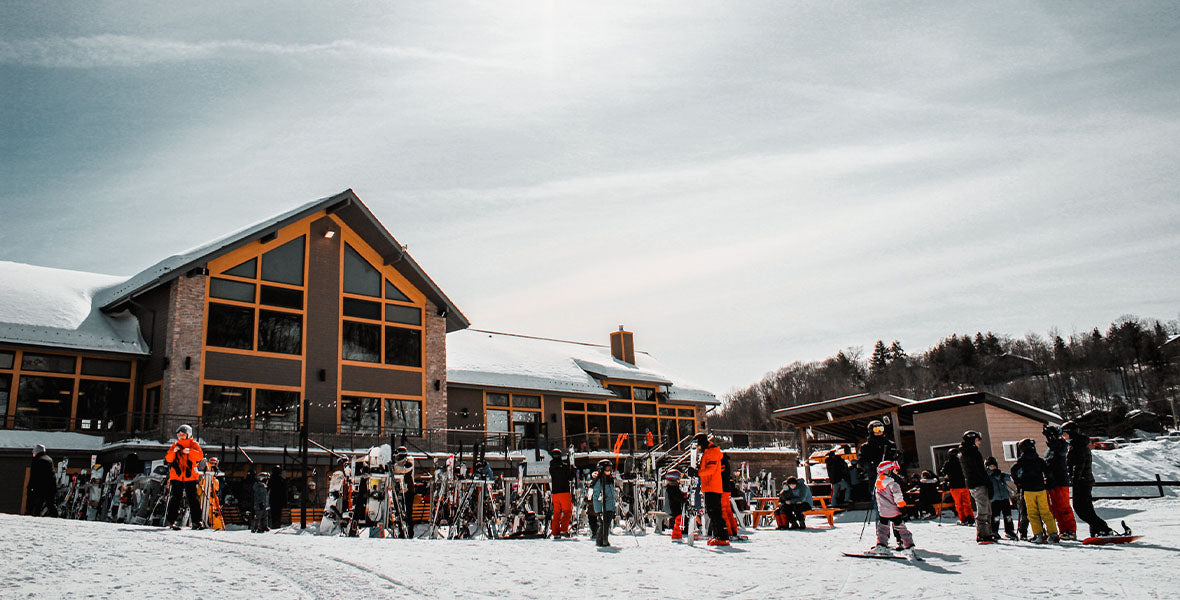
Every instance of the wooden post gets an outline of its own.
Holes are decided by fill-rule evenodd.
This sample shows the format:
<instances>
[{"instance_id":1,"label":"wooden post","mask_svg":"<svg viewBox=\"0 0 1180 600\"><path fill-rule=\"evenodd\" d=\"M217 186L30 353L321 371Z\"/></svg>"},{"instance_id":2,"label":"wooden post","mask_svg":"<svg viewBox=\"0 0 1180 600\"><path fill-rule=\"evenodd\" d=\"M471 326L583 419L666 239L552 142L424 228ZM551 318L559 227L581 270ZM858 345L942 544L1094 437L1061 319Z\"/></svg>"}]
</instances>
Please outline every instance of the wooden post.
<instances>
[{"instance_id":1,"label":"wooden post","mask_svg":"<svg viewBox=\"0 0 1180 600\"><path fill-rule=\"evenodd\" d=\"M799 430L800 450L800 459L804 467L805 479L808 484L812 479L809 459L809 454L807 442L807 432L805 428ZM790 475L793 476L797 476L797 473Z\"/></svg>"},{"instance_id":2,"label":"wooden post","mask_svg":"<svg viewBox=\"0 0 1180 600\"><path fill-rule=\"evenodd\" d=\"M897 447L898 459L899 464L902 466L902 473L905 472L903 457L904 456L901 435L901 424L899 418L899 410L895 408L890 412L891 416L894 441Z\"/></svg>"}]
</instances>

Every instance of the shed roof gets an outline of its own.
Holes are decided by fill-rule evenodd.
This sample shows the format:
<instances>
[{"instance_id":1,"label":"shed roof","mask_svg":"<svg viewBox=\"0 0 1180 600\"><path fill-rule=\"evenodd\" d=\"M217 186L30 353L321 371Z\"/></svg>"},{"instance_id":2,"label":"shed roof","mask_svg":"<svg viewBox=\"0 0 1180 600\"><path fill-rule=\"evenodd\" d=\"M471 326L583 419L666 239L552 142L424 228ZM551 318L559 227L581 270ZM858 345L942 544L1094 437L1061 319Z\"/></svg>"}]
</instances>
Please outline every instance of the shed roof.
<instances>
[{"instance_id":1,"label":"shed roof","mask_svg":"<svg viewBox=\"0 0 1180 600\"><path fill-rule=\"evenodd\" d=\"M981 403L989 404L1041 422L1054 422L1059 423L1063 420L1059 415L1036 407L989 392L975 391L927 399L911 403L902 409L911 415L915 413L925 413Z\"/></svg>"},{"instance_id":2,"label":"shed roof","mask_svg":"<svg viewBox=\"0 0 1180 600\"><path fill-rule=\"evenodd\" d=\"M819 402L779 409L773 412L774 418L797 428L811 427L812 431L822 433L841 441L853 441L864 437L866 424L893 409L913 403L912 400L886 393L863 393Z\"/></svg>"},{"instance_id":3,"label":"shed roof","mask_svg":"<svg viewBox=\"0 0 1180 600\"><path fill-rule=\"evenodd\" d=\"M601 384L603 380L653 384L666 387L669 401L708 404L720 404L714 394L671 374L662 364L645 352L636 352L636 364L632 365L614 358L608 346L473 329L450 333L447 337L447 382L455 384L573 394L610 398L615 396Z\"/></svg>"}]
</instances>

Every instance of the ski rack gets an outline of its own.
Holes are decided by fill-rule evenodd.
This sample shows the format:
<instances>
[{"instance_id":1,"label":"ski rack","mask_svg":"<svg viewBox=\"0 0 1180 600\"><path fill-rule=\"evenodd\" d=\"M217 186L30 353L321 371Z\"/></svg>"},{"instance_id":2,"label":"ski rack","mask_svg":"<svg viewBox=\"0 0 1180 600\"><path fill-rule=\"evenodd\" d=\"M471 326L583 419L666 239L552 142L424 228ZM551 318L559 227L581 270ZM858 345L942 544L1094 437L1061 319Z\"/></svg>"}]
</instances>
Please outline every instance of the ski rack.
<instances>
[{"instance_id":1,"label":"ski rack","mask_svg":"<svg viewBox=\"0 0 1180 600\"><path fill-rule=\"evenodd\" d=\"M494 480L484 479L471 479L467 480L456 480L455 489L459 496L454 517L448 529L447 539L493 539L497 537L494 497ZM461 530L467 533L459 536Z\"/></svg>"}]
</instances>

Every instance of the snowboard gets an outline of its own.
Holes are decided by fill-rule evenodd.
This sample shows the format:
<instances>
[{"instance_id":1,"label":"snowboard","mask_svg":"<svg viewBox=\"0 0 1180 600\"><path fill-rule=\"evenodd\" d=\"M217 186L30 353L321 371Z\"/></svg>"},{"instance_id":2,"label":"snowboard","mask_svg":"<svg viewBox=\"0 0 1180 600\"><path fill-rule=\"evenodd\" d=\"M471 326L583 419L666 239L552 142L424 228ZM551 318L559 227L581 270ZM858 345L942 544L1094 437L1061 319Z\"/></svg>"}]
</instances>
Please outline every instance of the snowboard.
<instances>
[{"instance_id":1,"label":"snowboard","mask_svg":"<svg viewBox=\"0 0 1180 600\"><path fill-rule=\"evenodd\" d=\"M900 554L879 554L842 552L843 556L859 558L885 559L906 560L910 560L910 557ZM912 560L919 561L925 561L922 558L915 555Z\"/></svg>"},{"instance_id":2,"label":"snowboard","mask_svg":"<svg viewBox=\"0 0 1180 600\"><path fill-rule=\"evenodd\" d=\"M1087 545L1101 545L1124 544L1133 542L1144 537L1140 535L1120 535L1122 536L1098 537L1089 537L1082 540L1082 544Z\"/></svg>"}]
</instances>

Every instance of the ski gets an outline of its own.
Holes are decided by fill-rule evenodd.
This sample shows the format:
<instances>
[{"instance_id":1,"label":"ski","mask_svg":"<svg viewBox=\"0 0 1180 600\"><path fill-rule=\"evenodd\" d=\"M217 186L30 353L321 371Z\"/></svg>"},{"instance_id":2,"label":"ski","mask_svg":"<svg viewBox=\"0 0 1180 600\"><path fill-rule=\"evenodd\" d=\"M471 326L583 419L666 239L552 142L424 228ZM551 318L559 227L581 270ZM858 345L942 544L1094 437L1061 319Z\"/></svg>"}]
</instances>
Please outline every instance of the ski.
<instances>
[{"instance_id":1,"label":"ski","mask_svg":"<svg viewBox=\"0 0 1180 600\"><path fill-rule=\"evenodd\" d=\"M1107 536L1089 537L1080 541L1085 545L1106 545L1125 544L1133 542L1144 537L1140 535L1122 535L1118 536Z\"/></svg>"},{"instance_id":2,"label":"ski","mask_svg":"<svg viewBox=\"0 0 1180 600\"><path fill-rule=\"evenodd\" d=\"M848 557L863 558L882 559L911 560L920 562L924 562L924 559L915 555L911 556L908 556L900 554L885 554L859 553L843 552L842 555Z\"/></svg>"}]
</instances>

